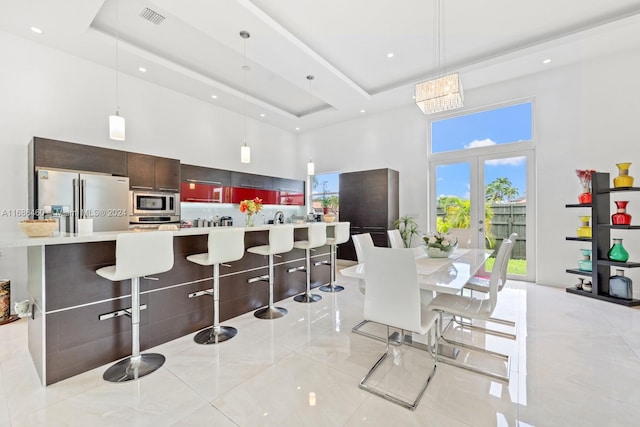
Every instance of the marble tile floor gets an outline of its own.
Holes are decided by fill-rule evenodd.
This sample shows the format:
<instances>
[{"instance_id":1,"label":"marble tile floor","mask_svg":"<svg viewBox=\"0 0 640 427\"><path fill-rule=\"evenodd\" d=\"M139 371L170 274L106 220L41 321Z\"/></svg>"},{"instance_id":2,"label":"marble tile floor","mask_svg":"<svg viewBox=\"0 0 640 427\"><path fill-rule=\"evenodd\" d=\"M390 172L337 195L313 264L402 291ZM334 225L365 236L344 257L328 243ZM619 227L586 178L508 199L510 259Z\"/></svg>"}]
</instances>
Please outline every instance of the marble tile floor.
<instances>
[{"instance_id":1,"label":"marble tile floor","mask_svg":"<svg viewBox=\"0 0 640 427\"><path fill-rule=\"evenodd\" d=\"M22 427L45 426L452 426L630 426L640 425L637 404L640 400L640 311L565 293L564 289L511 281L500 294L495 316L517 321L517 341L453 329L447 334L511 355L509 384L441 363L415 413L359 389L359 381L384 351L384 343L351 333L351 328L362 319L363 299L356 281L340 277L347 290L337 294L320 293L324 299L316 304L299 304L290 299L279 303L290 310L286 317L273 321L258 320L250 313L222 323L238 327L238 337L217 346L199 346L192 341L193 334L153 348L168 358L162 369L136 382L113 384L102 381L104 366L45 388L40 386L26 347L26 319L0 327L0 426ZM404 346L393 348L376 381L400 396L409 397L428 374L432 361L424 352ZM470 352L462 352L459 358L487 366L492 362Z\"/></svg>"}]
</instances>

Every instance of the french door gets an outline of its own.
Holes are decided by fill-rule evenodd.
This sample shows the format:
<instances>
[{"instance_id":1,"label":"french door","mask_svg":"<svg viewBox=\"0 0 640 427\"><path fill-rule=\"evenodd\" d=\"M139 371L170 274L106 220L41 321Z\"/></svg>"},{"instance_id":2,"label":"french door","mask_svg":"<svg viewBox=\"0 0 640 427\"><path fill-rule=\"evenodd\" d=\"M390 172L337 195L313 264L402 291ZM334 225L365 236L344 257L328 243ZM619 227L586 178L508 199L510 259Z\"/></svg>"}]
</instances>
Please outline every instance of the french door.
<instances>
[{"instance_id":1,"label":"french door","mask_svg":"<svg viewBox=\"0 0 640 427\"><path fill-rule=\"evenodd\" d=\"M430 208L429 226L431 230L445 231L457 236L461 247L484 247L491 251L495 250L503 239L514 233L518 235L509 264L508 277L517 280L535 281L535 248L534 244L535 228L534 214L535 210L534 150L530 148L502 148L498 151L487 148L476 150L464 150L433 155L430 162L429 188L430 192Z\"/></svg>"}]
</instances>

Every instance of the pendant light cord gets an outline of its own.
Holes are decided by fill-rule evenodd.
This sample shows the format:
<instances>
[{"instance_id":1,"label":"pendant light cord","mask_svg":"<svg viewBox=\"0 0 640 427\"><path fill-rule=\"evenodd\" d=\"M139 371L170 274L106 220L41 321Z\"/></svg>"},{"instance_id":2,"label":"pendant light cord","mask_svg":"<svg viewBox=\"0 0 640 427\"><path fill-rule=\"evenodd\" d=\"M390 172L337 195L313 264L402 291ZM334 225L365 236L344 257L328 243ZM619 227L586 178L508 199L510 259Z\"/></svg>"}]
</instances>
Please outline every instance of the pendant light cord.
<instances>
[{"instance_id":1,"label":"pendant light cord","mask_svg":"<svg viewBox=\"0 0 640 427\"><path fill-rule=\"evenodd\" d=\"M246 147L247 129L247 92L246 73L248 68L246 64L246 38L243 38L243 64L242 68L243 72L243 76L244 98L243 108L244 126L244 144Z\"/></svg>"},{"instance_id":2,"label":"pendant light cord","mask_svg":"<svg viewBox=\"0 0 640 427\"><path fill-rule=\"evenodd\" d=\"M115 37L115 45L116 49L115 56L115 78L116 100L116 115L119 111L119 78L118 74L119 66L119 25L118 18L119 14L118 7L119 2L120 1L116 0L115 5L116 16L115 21L116 30Z\"/></svg>"}]
</instances>

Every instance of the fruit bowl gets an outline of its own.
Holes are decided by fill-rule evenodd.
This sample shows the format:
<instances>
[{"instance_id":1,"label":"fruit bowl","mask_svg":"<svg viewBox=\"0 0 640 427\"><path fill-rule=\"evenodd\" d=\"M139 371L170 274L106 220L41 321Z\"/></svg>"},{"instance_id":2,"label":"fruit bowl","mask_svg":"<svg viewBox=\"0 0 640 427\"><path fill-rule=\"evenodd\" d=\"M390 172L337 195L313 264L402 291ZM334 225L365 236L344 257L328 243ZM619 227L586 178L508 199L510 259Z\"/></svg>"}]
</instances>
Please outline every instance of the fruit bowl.
<instances>
[{"instance_id":1,"label":"fruit bowl","mask_svg":"<svg viewBox=\"0 0 640 427\"><path fill-rule=\"evenodd\" d=\"M18 227L29 237L45 237L51 235L53 231L57 229L57 221L53 219L46 219L44 220L24 220L18 223Z\"/></svg>"},{"instance_id":2,"label":"fruit bowl","mask_svg":"<svg viewBox=\"0 0 640 427\"><path fill-rule=\"evenodd\" d=\"M324 214L323 217L324 222L330 223L334 221L336 217L335 214Z\"/></svg>"}]
</instances>

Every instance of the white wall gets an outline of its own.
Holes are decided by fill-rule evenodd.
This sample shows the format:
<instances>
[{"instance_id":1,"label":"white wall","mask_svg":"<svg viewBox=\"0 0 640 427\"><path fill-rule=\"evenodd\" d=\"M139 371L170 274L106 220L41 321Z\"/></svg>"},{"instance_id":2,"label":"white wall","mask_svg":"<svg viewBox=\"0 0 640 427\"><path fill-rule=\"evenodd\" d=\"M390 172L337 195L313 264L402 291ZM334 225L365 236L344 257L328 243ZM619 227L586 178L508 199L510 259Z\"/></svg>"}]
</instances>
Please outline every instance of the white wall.
<instances>
[{"instance_id":1,"label":"white wall","mask_svg":"<svg viewBox=\"0 0 640 427\"><path fill-rule=\"evenodd\" d=\"M637 124L640 113L640 78L640 52L632 51L586 63L569 66L465 92L465 109L472 109L533 96L535 104L535 122L537 194L536 233L535 239L537 263L536 276L539 283L563 286L577 283L577 277L566 273L565 268L577 268L577 261L580 257L579 248L589 245L564 240L566 236L575 235L579 214L588 214L588 210L566 209L564 204L576 202L581 189L574 170L590 168L617 175L616 163L626 161L634 162L629 173L637 176L636 185L640 185L640 129ZM416 107L411 106L301 134L301 162L311 153L315 161L317 171L348 171L389 167L400 171L400 214L416 215L422 228L426 226L427 198L427 120ZM631 254L631 260L640 261L640 231L615 231L612 235L624 238L624 244ZM640 194L625 193L612 196L612 200L630 200L629 211L634 217L632 223L640 220ZM640 283L640 274L632 269L626 272L636 283ZM636 286L636 296L640 294L640 287Z\"/></svg>"},{"instance_id":2,"label":"white wall","mask_svg":"<svg viewBox=\"0 0 640 427\"><path fill-rule=\"evenodd\" d=\"M185 163L300 179L304 179L305 162L298 165L297 138L295 134L252 120L247 122L247 134L252 150L252 164L240 164L239 153L243 138L243 116L124 74L120 75L120 106L127 125L125 143L108 140L108 116L115 111L114 71L110 69L35 43L0 32L0 50L2 57L0 77L0 210L27 209L27 143L34 136L181 159ZM14 302L26 296L26 258L24 249L0 249L0 277L11 279ZM0 216L0 232L15 232L19 217Z\"/></svg>"}]
</instances>

